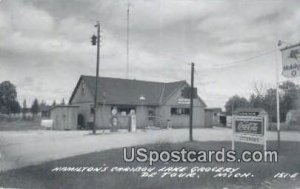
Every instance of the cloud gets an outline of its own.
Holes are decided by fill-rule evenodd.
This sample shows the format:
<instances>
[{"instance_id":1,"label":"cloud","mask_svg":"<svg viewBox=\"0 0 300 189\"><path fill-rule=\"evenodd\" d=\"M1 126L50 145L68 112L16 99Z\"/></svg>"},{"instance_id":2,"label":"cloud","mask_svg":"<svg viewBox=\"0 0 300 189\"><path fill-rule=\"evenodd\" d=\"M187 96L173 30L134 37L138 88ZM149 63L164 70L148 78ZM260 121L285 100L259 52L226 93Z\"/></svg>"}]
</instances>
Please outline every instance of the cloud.
<instances>
[{"instance_id":1,"label":"cloud","mask_svg":"<svg viewBox=\"0 0 300 189\"><path fill-rule=\"evenodd\" d=\"M46 11L38 9L36 7L22 3L21 1L16 1L12 0L14 1L5 1L1 2L0 8L1 12L1 16L0 17L1 23L5 22L5 28L3 25L3 28L9 29L12 31L19 32L23 32L29 35L29 34L36 35L43 35L52 30L54 26L54 21L53 19Z\"/></svg>"},{"instance_id":2,"label":"cloud","mask_svg":"<svg viewBox=\"0 0 300 189\"><path fill-rule=\"evenodd\" d=\"M180 0L130 0L130 78L159 81L190 80L190 62L196 62L196 83L200 94L209 106L223 106L229 96L236 94L248 96L251 92L251 83L255 80L262 80L268 83L274 83L275 73L275 53L245 61L241 61L276 47L277 40L281 39L291 43L298 42L300 37L299 30L300 13L299 2L295 0L266 0L260 1L216 0L212 1ZM36 97L50 101L55 99L59 101L63 98L68 99L80 75L84 74L95 75L96 48L90 44L90 36L96 32L94 25L97 19L101 22L101 42L100 75L115 77L125 77L126 63L126 17L127 1L119 0L110 1L82 0L67 1L55 0L48 1L32 0L25 1L5 0L0 3L0 80L10 80L16 84L18 89L20 98L32 99ZM240 59L236 65L231 66L225 65Z\"/></svg>"}]
</instances>

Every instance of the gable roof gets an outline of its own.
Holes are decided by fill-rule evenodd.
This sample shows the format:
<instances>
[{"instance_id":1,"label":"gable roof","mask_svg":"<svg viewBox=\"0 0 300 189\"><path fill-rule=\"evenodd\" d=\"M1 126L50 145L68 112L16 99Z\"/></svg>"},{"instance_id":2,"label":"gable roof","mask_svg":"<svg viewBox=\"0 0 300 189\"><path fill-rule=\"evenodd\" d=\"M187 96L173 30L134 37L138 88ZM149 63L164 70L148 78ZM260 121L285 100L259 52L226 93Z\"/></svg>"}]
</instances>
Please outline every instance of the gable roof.
<instances>
[{"instance_id":1,"label":"gable roof","mask_svg":"<svg viewBox=\"0 0 300 189\"><path fill-rule=\"evenodd\" d=\"M167 100L176 90L180 89L183 85L188 85L186 81L179 81L166 83L162 82L158 82L137 80L122 79L118 78L102 77L98 77L98 91L97 102L104 102L108 104L129 105L137 105L141 104L148 105L159 105ZM74 90L70 99L69 103L71 103L74 96L81 81L83 80L86 85L92 96L94 96L95 92L95 86L96 78L93 76L88 76L82 75L79 80ZM144 101L140 100L141 95L145 97ZM200 99L204 104L204 102Z\"/></svg>"}]
</instances>

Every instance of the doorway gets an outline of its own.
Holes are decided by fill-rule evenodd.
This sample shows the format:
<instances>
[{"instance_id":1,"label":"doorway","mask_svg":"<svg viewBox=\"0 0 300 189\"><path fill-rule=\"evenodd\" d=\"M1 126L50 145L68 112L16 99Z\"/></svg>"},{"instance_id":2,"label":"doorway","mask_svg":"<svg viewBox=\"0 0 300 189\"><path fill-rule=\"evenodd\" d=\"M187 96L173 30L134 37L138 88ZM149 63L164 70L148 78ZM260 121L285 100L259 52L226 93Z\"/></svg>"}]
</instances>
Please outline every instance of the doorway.
<instances>
[{"instance_id":1,"label":"doorway","mask_svg":"<svg viewBox=\"0 0 300 189\"><path fill-rule=\"evenodd\" d=\"M83 115L81 114L79 114L77 118L77 125L79 130L85 129L85 120Z\"/></svg>"},{"instance_id":2,"label":"doorway","mask_svg":"<svg viewBox=\"0 0 300 189\"><path fill-rule=\"evenodd\" d=\"M147 126L155 126L155 108L150 108L152 107L148 108L148 122Z\"/></svg>"}]
</instances>

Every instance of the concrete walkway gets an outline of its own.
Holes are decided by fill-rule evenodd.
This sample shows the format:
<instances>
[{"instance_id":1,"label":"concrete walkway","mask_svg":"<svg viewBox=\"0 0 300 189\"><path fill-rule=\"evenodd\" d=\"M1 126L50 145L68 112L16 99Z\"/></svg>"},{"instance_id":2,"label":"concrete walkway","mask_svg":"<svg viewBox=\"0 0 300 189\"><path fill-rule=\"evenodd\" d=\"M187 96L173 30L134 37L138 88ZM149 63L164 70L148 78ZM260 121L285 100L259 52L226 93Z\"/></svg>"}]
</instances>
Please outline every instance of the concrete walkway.
<instances>
[{"instance_id":1,"label":"concrete walkway","mask_svg":"<svg viewBox=\"0 0 300 189\"><path fill-rule=\"evenodd\" d=\"M188 140L188 129L171 129L169 130L147 130L146 132L140 131L133 133L124 132L110 133L102 133L102 131L98 131L99 134L91 136L90 131L50 131L46 130L32 131L14 131L0 132L0 171L4 171L21 167L38 164L49 161L82 154L106 150L108 149L124 147L161 142L182 142ZM198 141L227 141L231 140L231 130L223 128L216 128L212 129L194 129L194 139ZM300 141L300 132L282 132L282 140L296 141ZM268 140L276 140L276 132L268 132L267 136Z\"/></svg>"}]
</instances>

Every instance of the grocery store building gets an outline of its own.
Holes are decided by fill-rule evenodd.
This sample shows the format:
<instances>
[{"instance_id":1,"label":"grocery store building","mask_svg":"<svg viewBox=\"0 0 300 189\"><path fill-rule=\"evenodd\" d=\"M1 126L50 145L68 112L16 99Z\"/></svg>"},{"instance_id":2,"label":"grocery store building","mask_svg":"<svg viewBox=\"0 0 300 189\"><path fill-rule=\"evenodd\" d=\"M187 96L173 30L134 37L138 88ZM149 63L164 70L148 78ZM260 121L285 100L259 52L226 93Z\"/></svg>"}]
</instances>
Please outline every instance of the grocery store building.
<instances>
[{"instance_id":1,"label":"grocery store building","mask_svg":"<svg viewBox=\"0 0 300 189\"><path fill-rule=\"evenodd\" d=\"M185 81L178 81L165 83L161 82L134 80L116 78L102 77L98 78L97 106L96 115L97 119L96 124L97 129L107 129L111 127L113 116L117 117L117 127L120 129L128 129L130 126L130 115L136 114L136 128L153 127L163 128L170 127L175 128L188 127L189 121L190 106L189 101L183 94L184 89L191 86ZM69 101L69 105L53 108L51 112L51 117L54 121L54 129L66 129L62 122L66 124L68 129L86 128L93 123L93 118L94 108L93 110L94 101L96 78L92 76L81 76L78 81ZM193 127L204 127L205 123L205 110L206 106L203 100L197 94L194 101ZM70 122L70 124L65 122L66 121Z\"/></svg>"}]
</instances>

